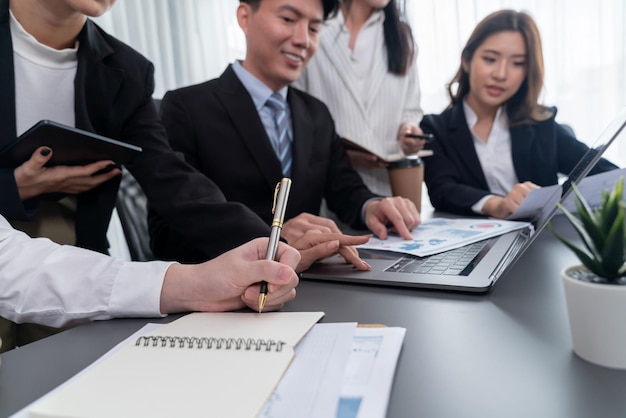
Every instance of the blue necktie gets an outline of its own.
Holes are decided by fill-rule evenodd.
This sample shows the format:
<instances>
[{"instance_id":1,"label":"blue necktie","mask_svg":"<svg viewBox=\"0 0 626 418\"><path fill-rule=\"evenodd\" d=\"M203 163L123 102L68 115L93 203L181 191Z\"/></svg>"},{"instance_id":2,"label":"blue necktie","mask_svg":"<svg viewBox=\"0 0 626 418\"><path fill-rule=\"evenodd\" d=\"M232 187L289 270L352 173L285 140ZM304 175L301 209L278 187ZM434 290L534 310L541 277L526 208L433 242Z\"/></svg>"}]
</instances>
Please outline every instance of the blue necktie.
<instances>
[{"instance_id":1,"label":"blue necktie","mask_svg":"<svg viewBox=\"0 0 626 418\"><path fill-rule=\"evenodd\" d=\"M289 119L287 116L287 103L280 94L275 92L268 99L266 104L272 111L276 129L276 133L275 137L270 139L275 152L281 164L283 175L288 177L290 174L292 162L291 143L289 136Z\"/></svg>"}]
</instances>

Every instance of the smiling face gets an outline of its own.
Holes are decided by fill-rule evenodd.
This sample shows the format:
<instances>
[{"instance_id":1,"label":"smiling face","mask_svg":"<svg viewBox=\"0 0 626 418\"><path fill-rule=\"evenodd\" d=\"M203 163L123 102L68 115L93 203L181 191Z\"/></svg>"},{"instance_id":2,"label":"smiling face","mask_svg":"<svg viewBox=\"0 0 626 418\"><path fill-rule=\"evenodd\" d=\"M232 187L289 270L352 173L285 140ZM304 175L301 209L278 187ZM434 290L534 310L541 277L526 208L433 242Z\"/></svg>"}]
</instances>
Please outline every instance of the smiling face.
<instances>
[{"instance_id":1,"label":"smiling face","mask_svg":"<svg viewBox=\"0 0 626 418\"><path fill-rule=\"evenodd\" d=\"M321 0L261 0L256 11L247 3L240 3L237 13L238 22L245 34L247 43L247 51L243 66L251 73L275 91L290 84L296 80L318 47L318 33L321 28L323 19L323 8Z\"/></svg>"},{"instance_id":2,"label":"smiling face","mask_svg":"<svg viewBox=\"0 0 626 418\"><path fill-rule=\"evenodd\" d=\"M469 62L463 60L463 70L469 74L470 91L467 95L467 103L476 111L496 112L497 108L507 102L518 90L526 78L527 72L527 55L525 43L521 34L516 31L502 31L489 36L475 51Z\"/></svg>"}]
</instances>

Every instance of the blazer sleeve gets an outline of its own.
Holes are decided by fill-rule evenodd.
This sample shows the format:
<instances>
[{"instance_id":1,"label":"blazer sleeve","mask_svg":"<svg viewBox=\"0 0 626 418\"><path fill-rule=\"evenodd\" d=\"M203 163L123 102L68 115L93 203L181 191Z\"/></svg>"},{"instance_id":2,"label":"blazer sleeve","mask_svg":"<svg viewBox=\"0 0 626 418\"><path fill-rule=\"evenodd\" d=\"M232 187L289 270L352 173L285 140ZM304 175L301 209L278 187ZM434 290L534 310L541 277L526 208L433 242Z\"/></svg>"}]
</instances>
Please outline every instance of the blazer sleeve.
<instances>
[{"instance_id":1,"label":"blazer sleeve","mask_svg":"<svg viewBox=\"0 0 626 418\"><path fill-rule=\"evenodd\" d=\"M581 159L589 149L587 145L577 139L572 132L566 129L554 121L557 140L558 154L558 167L559 173L568 175L573 170ZM604 158L601 158L592 169L589 174L591 175L619 168L617 166Z\"/></svg>"},{"instance_id":2,"label":"blazer sleeve","mask_svg":"<svg viewBox=\"0 0 626 418\"><path fill-rule=\"evenodd\" d=\"M465 156L461 155L455 144L451 139L449 133L448 119L444 111L444 115L426 115L422 121L421 127L424 132L434 134L435 140L427 144L425 148L433 150L433 155L425 159L425 180L431 203L436 210L452 213L467 215L475 215L471 208L473 204L491 193L486 184L486 180L482 181L476 180L474 175L463 167L467 162Z\"/></svg>"},{"instance_id":3,"label":"blazer sleeve","mask_svg":"<svg viewBox=\"0 0 626 418\"><path fill-rule=\"evenodd\" d=\"M363 230L367 228L362 218L364 205L369 200L383 197L371 192L363 182L360 176L352 167L349 162L343 142L336 133L333 127L332 132L330 159L328 166L330 172L328 178L325 196L329 209L338 214L341 220L352 227L358 230Z\"/></svg>"}]
</instances>

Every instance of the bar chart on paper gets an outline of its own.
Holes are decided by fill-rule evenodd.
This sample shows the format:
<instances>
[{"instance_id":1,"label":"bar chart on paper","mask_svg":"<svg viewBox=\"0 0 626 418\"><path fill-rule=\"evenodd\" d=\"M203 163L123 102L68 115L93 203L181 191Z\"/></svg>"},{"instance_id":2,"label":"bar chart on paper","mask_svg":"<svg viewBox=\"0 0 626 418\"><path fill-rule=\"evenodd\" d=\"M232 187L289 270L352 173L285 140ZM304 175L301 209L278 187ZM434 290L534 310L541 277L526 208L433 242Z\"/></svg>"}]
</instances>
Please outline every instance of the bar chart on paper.
<instances>
[{"instance_id":1,"label":"bar chart on paper","mask_svg":"<svg viewBox=\"0 0 626 418\"><path fill-rule=\"evenodd\" d=\"M362 328L353 323L323 323L315 325L297 346L294 360L263 410L260 418L289 418L295 415L302 418L325 418L335 416L339 418L381 418L385 417L395 370L405 333L405 328L389 327Z\"/></svg>"},{"instance_id":2,"label":"bar chart on paper","mask_svg":"<svg viewBox=\"0 0 626 418\"><path fill-rule=\"evenodd\" d=\"M383 328L358 328L354 338L350 355L344 376L336 418L377 418L385 416L397 361L405 334L406 329L395 327L385 327Z\"/></svg>"}]
</instances>

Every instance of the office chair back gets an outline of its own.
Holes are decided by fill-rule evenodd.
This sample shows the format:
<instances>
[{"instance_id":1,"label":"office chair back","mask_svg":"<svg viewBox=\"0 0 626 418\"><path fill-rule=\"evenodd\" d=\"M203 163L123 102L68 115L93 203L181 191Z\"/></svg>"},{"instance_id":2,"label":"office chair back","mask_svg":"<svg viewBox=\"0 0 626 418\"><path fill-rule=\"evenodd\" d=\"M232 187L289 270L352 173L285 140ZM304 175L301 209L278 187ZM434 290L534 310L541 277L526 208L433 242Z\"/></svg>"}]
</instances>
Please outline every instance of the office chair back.
<instances>
[{"instance_id":1,"label":"office chair back","mask_svg":"<svg viewBox=\"0 0 626 418\"><path fill-rule=\"evenodd\" d=\"M147 222L147 199L141 187L129 171L123 168L121 182L117 198L116 207L132 260L137 261L146 261L155 259L150 248L148 227Z\"/></svg>"}]
</instances>

